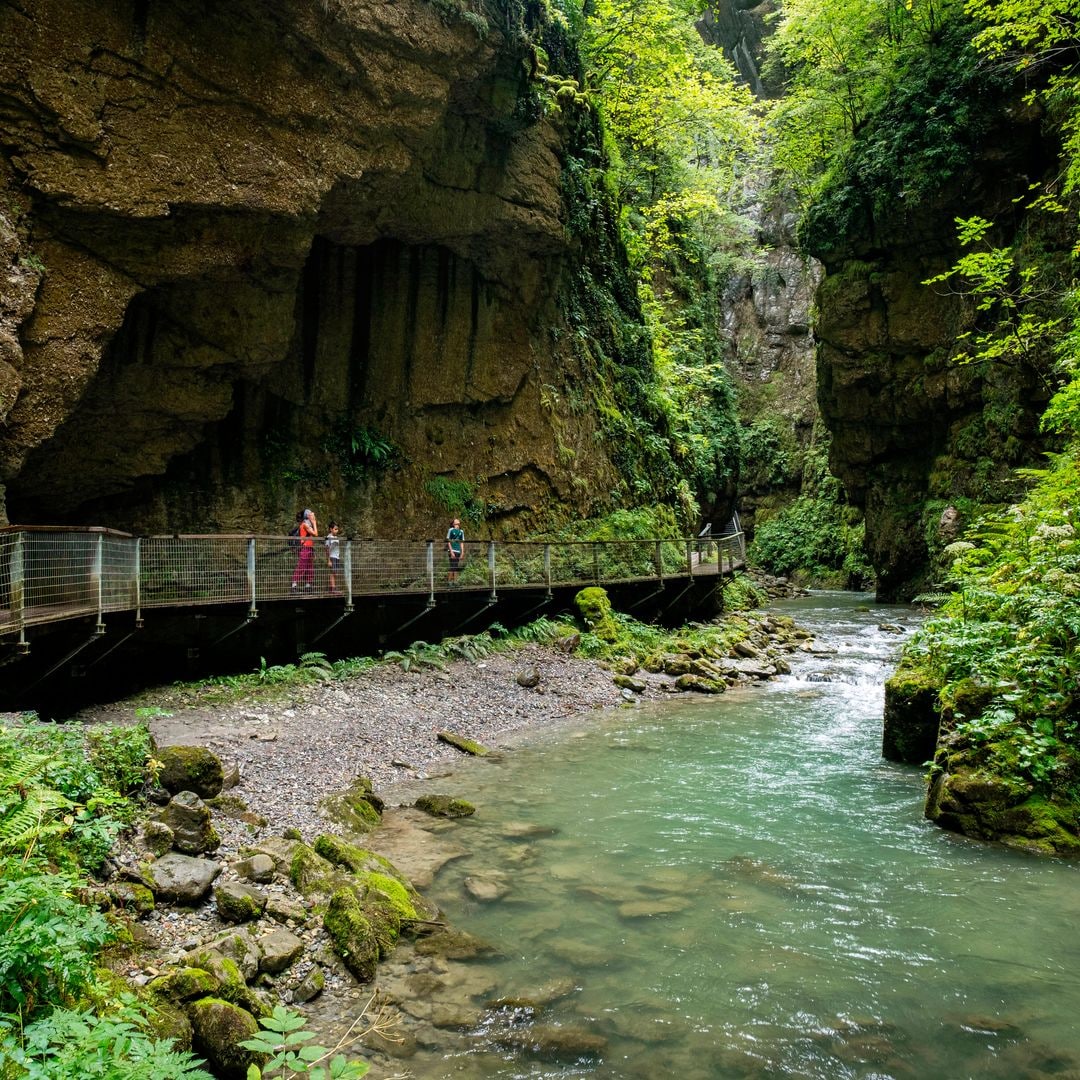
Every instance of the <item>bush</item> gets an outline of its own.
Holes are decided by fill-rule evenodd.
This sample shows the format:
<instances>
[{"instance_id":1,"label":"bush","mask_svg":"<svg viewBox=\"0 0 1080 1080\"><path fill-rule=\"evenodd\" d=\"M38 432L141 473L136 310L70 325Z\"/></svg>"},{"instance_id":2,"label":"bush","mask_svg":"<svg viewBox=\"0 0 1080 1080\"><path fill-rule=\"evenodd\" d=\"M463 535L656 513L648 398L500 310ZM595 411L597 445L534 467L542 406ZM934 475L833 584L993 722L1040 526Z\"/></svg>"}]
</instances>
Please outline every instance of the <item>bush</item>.
<instances>
[{"instance_id":1,"label":"bush","mask_svg":"<svg viewBox=\"0 0 1080 1080\"><path fill-rule=\"evenodd\" d=\"M864 530L861 518L846 507L822 497L801 496L793 503L759 525L748 551L748 561L771 573L783 576L797 575L813 583L829 582L852 588L863 588L873 580L874 575L862 552Z\"/></svg>"}]
</instances>

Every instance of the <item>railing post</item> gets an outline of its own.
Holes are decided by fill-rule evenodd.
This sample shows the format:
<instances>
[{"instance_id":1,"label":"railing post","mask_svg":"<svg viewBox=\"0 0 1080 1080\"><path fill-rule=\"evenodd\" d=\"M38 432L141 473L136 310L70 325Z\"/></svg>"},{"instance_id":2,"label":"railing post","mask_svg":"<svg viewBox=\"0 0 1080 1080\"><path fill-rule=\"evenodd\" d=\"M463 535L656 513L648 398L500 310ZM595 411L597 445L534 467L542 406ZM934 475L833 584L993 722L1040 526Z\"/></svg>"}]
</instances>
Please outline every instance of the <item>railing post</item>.
<instances>
[{"instance_id":1,"label":"railing post","mask_svg":"<svg viewBox=\"0 0 1080 1080\"><path fill-rule=\"evenodd\" d=\"M686 544L686 563L688 576L693 577L693 541L687 539Z\"/></svg>"},{"instance_id":2,"label":"railing post","mask_svg":"<svg viewBox=\"0 0 1080 1080\"><path fill-rule=\"evenodd\" d=\"M428 607L434 607L436 603L435 596L434 544L434 540L429 539L426 543L426 568L428 579L429 590Z\"/></svg>"},{"instance_id":3,"label":"railing post","mask_svg":"<svg viewBox=\"0 0 1080 1080\"><path fill-rule=\"evenodd\" d=\"M544 574L548 599L552 596L551 556L550 544L545 542L543 556Z\"/></svg>"},{"instance_id":4,"label":"railing post","mask_svg":"<svg viewBox=\"0 0 1080 1080\"><path fill-rule=\"evenodd\" d=\"M345 596L345 610L351 613L353 609L352 574L352 544L351 539L347 539L345 543L345 549L343 565Z\"/></svg>"},{"instance_id":5,"label":"railing post","mask_svg":"<svg viewBox=\"0 0 1080 1080\"><path fill-rule=\"evenodd\" d=\"M654 563L658 582L663 583L662 543L662 540L655 540Z\"/></svg>"},{"instance_id":6,"label":"railing post","mask_svg":"<svg viewBox=\"0 0 1080 1080\"><path fill-rule=\"evenodd\" d=\"M494 540L488 540L488 563L490 586L489 602L493 603L497 601L496 578L496 553Z\"/></svg>"},{"instance_id":7,"label":"railing post","mask_svg":"<svg viewBox=\"0 0 1080 1080\"><path fill-rule=\"evenodd\" d=\"M18 532L15 537L10 556L10 604L13 618L19 632L19 647L24 650L27 645L25 634L25 578L24 533Z\"/></svg>"},{"instance_id":8,"label":"railing post","mask_svg":"<svg viewBox=\"0 0 1080 1080\"><path fill-rule=\"evenodd\" d=\"M103 616L103 556L104 534L99 532L96 537L90 575L91 587L96 595L97 611L97 622L95 626L95 634L102 634L106 631Z\"/></svg>"},{"instance_id":9,"label":"railing post","mask_svg":"<svg viewBox=\"0 0 1080 1080\"><path fill-rule=\"evenodd\" d=\"M593 580L595 584L599 584L600 580L599 565L599 541L594 541L592 546L593 564Z\"/></svg>"},{"instance_id":10,"label":"railing post","mask_svg":"<svg viewBox=\"0 0 1080 1080\"><path fill-rule=\"evenodd\" d=\"M143 624L141 609L141 537L135 537L134 542L134 576L135 624L137 628L141 628Z\"/></svg>"},{"instance_id":11,"label":"railing post","mask_svg":"<svg viewBox=\"0 0 1080 1080\"><path fill-rule=\"evenodd\" d=\"M256 570L256 542L253 536L247 540L247 574L249 593L249 607L248 618L253 619L257 617L257 600L256 583L257 579Z\"/></svg>"}]
</instances>

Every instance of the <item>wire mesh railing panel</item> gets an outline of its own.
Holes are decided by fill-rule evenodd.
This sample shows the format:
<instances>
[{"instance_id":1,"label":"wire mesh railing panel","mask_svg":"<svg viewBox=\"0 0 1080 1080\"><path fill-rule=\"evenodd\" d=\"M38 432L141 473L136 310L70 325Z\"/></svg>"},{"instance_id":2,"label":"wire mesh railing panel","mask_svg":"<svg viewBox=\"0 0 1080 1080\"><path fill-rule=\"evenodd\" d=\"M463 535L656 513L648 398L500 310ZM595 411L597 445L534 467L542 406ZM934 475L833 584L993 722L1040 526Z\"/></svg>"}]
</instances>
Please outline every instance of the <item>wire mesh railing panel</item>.
<instances>
[{"instance_id":1,"label":"wire mesh railing panel","mask_svg":"<svg viewBox=\"0 0 1080 1080\"><path fill-rule=\"evenodd\" d=\"M686 542L681 540L665 540L660 542L660 557L664 577L685 575L687 571Z\"/></svg>"},{"instance_id":2,"label":"wire mesh railing panel","mask_svg":"<svg viewBox=\"0 0 1080 1080\"><path fill-rule=\"evenodd\" d=\"M102 533L51 531L35 532L22 532L21 555L23 621L28 624L72 617L97 611L99 603L100 562Z\"/></svg>"},{"instance_id":3,"label":"wire mesh railing panel","mask_svg":"<svg viewBox=\"0 0 1080 1080\"><path fill-rule=\"evenodd\" d=\"M138 605L138 568L139 548L133 538L109 535L101 537L101 611L111 611L134 610Z\"/></svg>"},{"instance_id":4,"label":"wire mesh railing panel","mask_svg":"<svg viewBox=\"0 0 1080 1080\"><path fill-rule=\"evenodd\" d=\"M21 542L21 534L13 532L0 533L0 631L6 631L18 627L22 612L22 589L21 580L13 580L12 569L15 558L16 545Z\"/></svg>"},{"instance_id":5,"label":"wire mesh railing panel","mask_svg":"<svg viewBox=\"0 0 1080 1080\"><path fill-rule=\"evenodd\" d=\"M627 581L653 577L657 574L655 560L655 541L617 541L599 543L598 560L600 581Z\"/></svg>"},{"instance_id":6,"label":"wire mesh railing panel","mask_svg":"<svg viewBox=\"0 0 1080 1080\"><path fill-rule=\"evenodd\" d=\"M250 593L247 575L247 537L180 536L176 537L152 537L141 540L140 577L141 602L144 607L229 603L247 600Z\"/></svg>"},{"instance_id":7,"label":"wire mesh railing panel","mask_svg":"<svg viewBox=\"0 0 1080 1080\"><path fill-rule=\"evenodd\" d=\"M582 542L552 542L551 547L551 580L554 585L588 584L596 581L597 562L594 557L595 553L594 545Z\"/></svg>"},{"instance_id":8,"label":"wire mesh railing panel","mask_svg":"<svg viewBox=\"0 0 1080 1080\"><path fill-rule=\"evenodd\" d=\"M244 603L348 594L355 595L438 592L455 587L475 590L597 584L729 571L745 562L745 537L740 531L689 540L642 540L582 542L465 542L461 560L453 561L442 540L349 540L341 543L342 565L332 575L323 538L252 536L179 536L136 539L104 530L40 529L0 530L0 631L9 633L26 625L99 613L150 607Z\"/></svg>"},{"instance_id":9,"label":"wire mesh railing panel","mask_svg":"<svg viewBox=\"0 0 1080 1080\"><path fill-rule=\"evenodd\" d=\"M547 574L545 554L548 545L538 542L501 542L496 545L495 556L495 584L499 588L547 586Z\"/></svg>"},{"instance_id":10,"label":"wire mesh railing panel","mask_svg":"<svg viewBox=\"0 0 1080 1080\"><path fill-rule=\"evenodd\" d=\"M309 584L312 592L319 580L317 570L325 561L323 554L325 550L322 538L300 538L293 536L262 536L249 538L253 566L248 566L248 573L254 572L255 601L285 599ZM310 547L304 543L310 539ZM251 588L250 579L247 588Z\"/></svg>"},{"instance_id":11,"label":"wire mesh railing panel","mask_svg":"<svg viewBox=\"0 0 1080 1080\"><path fill-rule=\"evenodd\" d=\"M352 589L354 594L366 594L408 592L428 592L431 587L431 573L438 573L437 565L445 572L445 553L440 564L434 548L425 541L371 540L359 540L351 542ZM429 549L432 562L429 570Z\"/></svg>"}]
</instances>

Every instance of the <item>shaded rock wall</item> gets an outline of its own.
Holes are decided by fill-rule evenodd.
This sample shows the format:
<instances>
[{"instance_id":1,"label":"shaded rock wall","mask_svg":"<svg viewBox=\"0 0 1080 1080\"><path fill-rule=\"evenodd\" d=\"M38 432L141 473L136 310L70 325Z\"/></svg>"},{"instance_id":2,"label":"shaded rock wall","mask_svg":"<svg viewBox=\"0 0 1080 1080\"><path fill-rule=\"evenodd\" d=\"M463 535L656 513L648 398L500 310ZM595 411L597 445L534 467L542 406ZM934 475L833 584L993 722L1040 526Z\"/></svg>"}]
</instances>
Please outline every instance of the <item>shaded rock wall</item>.
<instances>
[{"instance_id":1,"label":"shaded rock wall","mask_svg":"<svg viewBox=\"0 0 1080 1080\"><path fill-rule=\"evenodd\" d=\"M552 347L546 328L559 320L559 293L579 254L567 233L560 181L565 148L593 139L592 118L580 110L544 117L529 79L530 53L521 35L502 30L520 16L511 8L491 9L486 34L475 15L448 22L425 0L205 4L199 0L44 0L0 11L0 263L6 278L0 305L0 472L10 521L106 524L135 531L280 530L299 505L312 505L362 534L438 533L447 511L426 490L437 476L466 483L513 529L549 518L555 500L569 513L587 514L618 483L588 409L566 415L553 435L549 393L591 379L570 350ZM393 443L397 467L382 471L356 451L358 433Z\"/></svg>"},{"instance_id":2,"label":"shaded rock wall","mask_svg":"<svg viewBox=\"0 0 1080 1080\"><path fill-rule=\"evenodd\" d=\"M818 411L816 401L815 339L811 331L811 307L821 272L819 264L797 253L793 231L795 216L778 207L768 207L759 202L751 205L748 212L757 227L756 273L741 275L730 283L723 305L731 356L728 366L738 388L742 423L749 427L765 421L780 441L776 463L755 459L752 453L742 464L738 508L744 526L752 536L757 518L788 503L801 492L803 475L802 463L813 438Z\"/></svg>"},{"instance_id":3,"label":"shaded rock wall","mask_svg":"<svg viewBox=\"0 0 1080 1080\"><path fill-rule=\"evenodd\" d=\"M972 303L945 287L920 284L953 265L963 250L957 246L955 219L978 214L997 223L991 242L1005 247L1031 227L1019 206L1031 183L1054 164L1054 143L1044 135L1038 116L988 101L987 108L1002 109L998 125L962 173L939 197L908 208L900 197L874 213L868 209L845 234L831 233L816 251L827 271L816 295L818 404L833 437L830 463L852 500L865 510L867 553L878 574L878 595L885 600L908 599L933 580L932 551L968 522L954 508L1007 501L1016 495L1014 467L1039 460L1038 418L1046 401L1046 390L1030 368L1000 365L958 365L954 359L958 336L977 327Z\"/></svg>"}]
</instances>

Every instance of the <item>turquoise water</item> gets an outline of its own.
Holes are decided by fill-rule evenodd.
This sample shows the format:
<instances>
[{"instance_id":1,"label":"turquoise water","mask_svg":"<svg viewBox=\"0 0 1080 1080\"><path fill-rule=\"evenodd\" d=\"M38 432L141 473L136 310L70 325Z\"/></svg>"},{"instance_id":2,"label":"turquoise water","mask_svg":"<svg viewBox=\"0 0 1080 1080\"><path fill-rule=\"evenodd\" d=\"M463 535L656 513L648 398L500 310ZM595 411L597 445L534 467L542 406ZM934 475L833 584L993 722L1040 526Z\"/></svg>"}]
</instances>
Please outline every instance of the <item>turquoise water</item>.
<instances>
[{"instance_id":1,"label":"turquoise water","mask_svg":"<svg viewBox=\"0 0 1080 1080\"><path fill-rule=\"evenodd\" d=\"M848 594L824 594L783 606L835 653L797 656L791 676L727 695L617 711L522 746L496 765L478 761L439 786L476 802L480 812L457 827L470 855L445 867L429 892L453 921L495 945L499 956L483 963L497 997L559 987L536 1022L603 1038L603 1048L556 1058L525 1049L494 1049L489 1042L509 1027L527 1031L529 1014L496 1013L463 1045L409 1062L415 1076L637 1078L1051 1077L1080 1076L1079 867L980 845L947 834L922 819L922 770L888 764L880 758L882 686L902 637L877 628L908 617L896 609L859 609L867 600ZM507 894L487 903L472 899L465 878L496 883Z\"/></svg>"}]
</instances>

